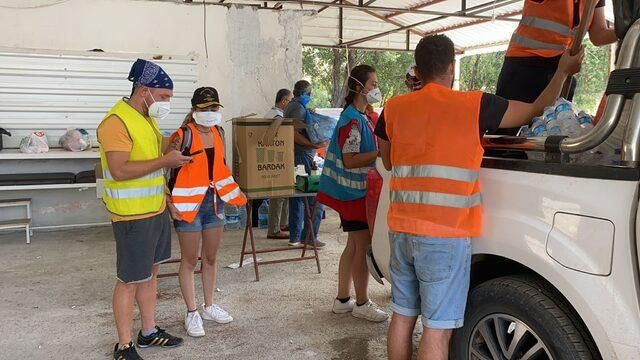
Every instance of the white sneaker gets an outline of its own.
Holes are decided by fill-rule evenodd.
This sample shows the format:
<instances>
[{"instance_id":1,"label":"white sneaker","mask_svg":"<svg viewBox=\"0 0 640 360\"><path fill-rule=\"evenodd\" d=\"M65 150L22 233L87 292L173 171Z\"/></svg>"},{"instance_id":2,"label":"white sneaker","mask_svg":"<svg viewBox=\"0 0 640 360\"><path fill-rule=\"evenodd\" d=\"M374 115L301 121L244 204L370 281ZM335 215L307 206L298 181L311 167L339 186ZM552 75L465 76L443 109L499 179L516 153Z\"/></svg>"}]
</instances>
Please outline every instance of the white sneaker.
<instances>
[{"instance_id":1,"label":"white sneaker","mask_svg":"<svg viewBox=\"0 0 640 360\"><path fill-rule=\"evenodd\" d=\"M220 324L232 323L233 319L225 310L214 304L205 308L203 304L203 316L202 316L205 320L209 320L214 321Z\"/></svg>"},{"instance_id":2,"label":"white sneaker","mask_svg":"<svg viewBox=\"0 0 640 360\"><path fill-rule=\"evenodd\" d=\"M334 299L333 310L332 308L333 313L338 314L342 314L352 312L356 304L355 300L351 298L346 303L342 303L339 299Z\"/></svg>"},{"instance_id":3,"label":"white sneaker","mask_svg":"<svg viewBox=\"0 0 640 360\"><path fill-rule=\"evenodd\" d=\"M185 329L188 335L194 337L200 337L205 336L205 332L203 328L203 322L201 317L198 311L190 313L185 314Z\"/></svg>"},{"instance_id":4,"label":"white sneaker","mask_svg":"<svg viewBox=\"0 0 640 360\"><path fill-rule=\"evenodd\" d=\"M361 306L355 305L352 312L353 316L358 318L365 319L372 322L380 322L384 321L388 319L388 314L379 308L378 305L369 300L369 301Z\"/></svg>"}]
</instances>

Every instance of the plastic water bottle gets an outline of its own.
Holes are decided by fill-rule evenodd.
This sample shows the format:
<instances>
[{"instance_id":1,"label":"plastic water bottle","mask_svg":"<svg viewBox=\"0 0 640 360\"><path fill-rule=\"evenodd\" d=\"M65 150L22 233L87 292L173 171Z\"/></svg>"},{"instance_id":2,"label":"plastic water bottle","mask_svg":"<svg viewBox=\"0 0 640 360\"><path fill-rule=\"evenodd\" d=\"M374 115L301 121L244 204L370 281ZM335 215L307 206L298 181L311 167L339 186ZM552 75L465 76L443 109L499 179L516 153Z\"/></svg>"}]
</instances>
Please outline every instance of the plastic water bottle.
<instances>
[{"instance_id":1,"label":"plastic water bottle","mask_svg":"<svg viewBox=\"0 0 640 360\"><path fill-rule=\"evenodd\" d=\"M577 117L570 102L569 102L562 98L559 98L556 103L555 114L556 112L556 119L558 120L561 131L562 134L572 138L579 136L581 134L582 130L577 120Z\"/></svg>"},{"instance_id":2,"label":"plastic water bottle","mask_svg":"<svg viewBox=\"0 0 640 360\"><path fill-rule=\"evenodd\" d=\"M247 225L247 215L246 208L244 207L239 207L239 223L240 229L245 229Z\"/></svg>"},{"instance_id":3,"label":"plastic water bottle","mask_svg":"<svg viewBox=\"0 0 640 360\"><path fill-rule=\"evenodd\" d=\"M533 132L529 126L525 125L521 126L518 132L518 136L523 137L530 137L534 136Z\"/></svg>"},{"instance_id":4,"label":"plastic water bottle","mask_svg":"<svg viewBox=\"0 0 640 360\"><path fill-rule=\"evenodd\" d=\"M233 205L225 204L224 209L226 222L225 226L225 230L230 231L235 231L240 229L240 225L239 216L241 212L237 206Z\"/></svg>"},{"instance_id":5,"label":"plastic water bottle","mask_svg":"<svg viewBox=\"0 0 640 360\"><path fill-rule=\"evenodd\" d=\"M268 200L264 200L262 204L260 206L258 210L259 228L262 229L267 229L268 227L268 221L269 205L267 201Z\"/></svg>"},{"instance_id":6,"label":"plastic water bottle","mask_svg":"<svg viewBox=\"0 0 640 360\"><path fill-rule=\"evenodd\" d=\"M531 128L533 133L533 136L540 137L548 136L548 132L547 132L545 120L541 117L537 117L533 119L533 123Z\"/></svg>"},{"instance_id":7,"label":"plastic water bottle","mask_svg":"<svg viewBox=\"0 0 640 360\"><path fill-rule=\"evenodd\" d=\"M585 134L591 131L594 127L592 123L593 120L591 116L583 111L581 111L578 115L578 124L579 122L581 129L582 127L582 134Z\"/></svg>"},{"instance_id":8,"label":"plastic water bottle","mask_svg":"<svg viewBox=\"0 0 640 360\"><path fill-rule=\"evenodd\" d=\"M549 136L554 136L561 135L561 129L559 123L556 117L554 108L548 107L545 113L544 119L546 128Z\"/></svg>"}]
</instances>

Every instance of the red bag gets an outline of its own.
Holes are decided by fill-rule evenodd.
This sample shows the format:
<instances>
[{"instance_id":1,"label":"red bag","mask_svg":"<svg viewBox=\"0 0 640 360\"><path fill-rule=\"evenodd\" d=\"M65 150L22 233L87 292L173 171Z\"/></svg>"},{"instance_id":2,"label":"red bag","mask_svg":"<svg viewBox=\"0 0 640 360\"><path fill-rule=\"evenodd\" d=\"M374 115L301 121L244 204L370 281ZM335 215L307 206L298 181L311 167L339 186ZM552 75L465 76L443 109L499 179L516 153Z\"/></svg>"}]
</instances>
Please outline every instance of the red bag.
<instances>
[{"instance_id":1,"label":"red bag","mask_svg":"<svg viewBox=\"0 0 640 360\"><path fill-rule=\"evenodd\" d=\"M383 184L383 178L375 168L371 168L368 173L366 180L366 195L365 199L366 205L366 212L367 220L370 232L373 233L378 205L381 192Z\"/></svg>"}]
</instances>

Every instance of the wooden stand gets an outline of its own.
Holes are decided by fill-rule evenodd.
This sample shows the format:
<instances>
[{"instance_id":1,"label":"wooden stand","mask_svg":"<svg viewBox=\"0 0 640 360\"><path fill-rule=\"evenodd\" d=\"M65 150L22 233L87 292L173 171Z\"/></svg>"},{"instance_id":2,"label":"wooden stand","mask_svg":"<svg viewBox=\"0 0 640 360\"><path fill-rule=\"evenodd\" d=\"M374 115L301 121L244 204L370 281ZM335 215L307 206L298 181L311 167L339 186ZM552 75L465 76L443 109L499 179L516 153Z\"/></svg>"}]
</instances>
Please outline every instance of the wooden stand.
<instances>
[{"instance_id":1,"label":"wooden stand","mask_svg":"<svg viewBox=\"0 0 640 360\"><path fill-rule=\"evenodd\" d=\"M316 236L314 228L314 216L317 210L317 200L314 204L313 209L310 209L308 198L317 196L315 193L305 194L307 193L295 193L288 198L299 197L304 197L305 213L310 224L310 228L303 245L297 246L293 246L256 250L253 232L252 215L252 200L249 200L246 206L247 216L247 222L245 230L241 254L240 267L243 266L245 255L252 254L256 281L260 281L259 272L259 266L264 265L311 260L315 259L317 265L318 273L321 273L321 270L315 238ZM300 257L289 258L264 261L257 261L256 254L288 251L292 250L302 250ZM313 243L313 256L305 256L308 242ZM250 241L251 250L246 252L246 246L248 237Z\"/></svg>"}]
</instances>

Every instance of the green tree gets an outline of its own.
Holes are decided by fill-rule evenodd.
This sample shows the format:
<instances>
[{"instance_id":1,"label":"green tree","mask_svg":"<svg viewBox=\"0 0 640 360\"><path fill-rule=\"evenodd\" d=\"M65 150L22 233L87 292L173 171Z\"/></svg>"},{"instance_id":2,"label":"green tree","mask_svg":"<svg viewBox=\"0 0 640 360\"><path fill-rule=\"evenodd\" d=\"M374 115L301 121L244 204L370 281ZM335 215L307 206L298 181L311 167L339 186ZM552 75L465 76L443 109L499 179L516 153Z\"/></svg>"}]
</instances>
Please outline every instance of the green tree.
<instances>
[{"instance_id":1,"label":"green tree","mask_svg":"<svg viewBox=\"0 0 640 360\"><path fill-rule=\"evenodd\" d=\"M577 76L577 86L573 101L578 109L594 114L606 87L609 71L609 47L596 47L587 39L585 43L585 57L581 71ZM460 90L475 90L479 89L491 93L495 93L498 78L504 57L504 51L495 53L476 55L465 57L461 60L460 79Z\"/></svg>"},{"instance_id":2,"label":"green tree","mask_svg":"<svg viewBox=\"0 0 640 360\"><path fill-rule=\"evenodd\" d=\"M304 47L303 52L303 75L312 82L314 87L312 106L320 108L327 107L341 107L347 90L345 82L349 69L359 64L368 64L376 69L380 88L383 94L383 104L390 98L408 91L404 84L406 69L414 63L413 53L406 52L350 50L347 52L343 49L327 49ZM596 110L606 86L609 67L609 47L595 47L587 40L585 44L586 53L581 73L577 75L578 84L574 98L574 102L577 108L593 114ZM478 89L495 94L498 77L504 60L504 51L465 57L460 61L460 90L474 90Z\"/></svg>"},{"instance_id":3,"label":"green tree","mask_svg":"<svg viewBox=\"0 0 640 360\"><path fill-rule=\"evenodd\" d=\"M312 82L314 88L311 106L320 108L325 107L341 107L347 90L345 80L348 75L348 67L352 68L360 64L366 64L375 68L377 73L380 88L383 95L383 103L391 97L406 92L406 88L404 84L406 70L413 62L413 54L405 52L349 50L348 54L344 49L325 49L305 47L303 51L303 75Z\"/></svg>"},{"instance_id":4,"label":"green tree","mask_svg":"<svg viewBox=\"0 0 640 360\"><path fill-rule=\"evenodd\" d=\"M592 45L590 41L585 41L585 57L581 71L577 76L577 86L573 100L577 108L585 111L594 115L605 90L608 79L610 58L609 55L610 47L597 47Z\"/></svg>"},{"instance_id":5,"label":"green tree","mask_svg":"<svg viewBox=\"0 0 640 360\"><path fill-rule=\"evenodd\" d=\"M491 93L495 93L497 81L504 58L504 52L494 52L496 53L481 54L462 58L460 62L460 90L480 90Z\"/></svg>"}]
</instances>

